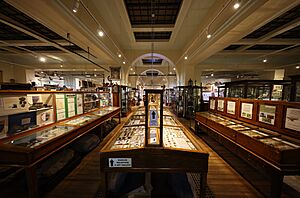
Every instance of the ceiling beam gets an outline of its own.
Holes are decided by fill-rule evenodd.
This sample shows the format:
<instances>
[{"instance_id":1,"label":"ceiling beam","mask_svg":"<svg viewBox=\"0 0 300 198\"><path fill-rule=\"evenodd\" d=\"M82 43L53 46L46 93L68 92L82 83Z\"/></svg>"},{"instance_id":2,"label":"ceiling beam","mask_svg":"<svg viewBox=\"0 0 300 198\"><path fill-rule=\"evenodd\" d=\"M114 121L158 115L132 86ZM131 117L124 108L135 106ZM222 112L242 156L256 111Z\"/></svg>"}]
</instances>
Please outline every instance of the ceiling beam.
<instances>
[{"instance_id":1,"label":"ceiling beam","mask_svg":"<svg viewBox=\"0 0 300 198\"><path fill-rule=\"evenodd\" d=\"M300 25L300 22L298 18L294 20L274 30L270 32L258 39L258 42L254 43L250 45L239 48L238 51L243 51L257 44L261 44L259 43L262 42L267 41L267 40L272 38L283 33L296 27Z\"/></svg>"},{"instance_id":2,"label":"ceiling beam","mask_svg":"<svg viewBox=\"0 0 300 198\"><path fill-rule=\"evenodd\" d=\"M40 41L32 40L6 40L5 43L0 43L0 46L55 46L52 43ZM73 44L65 40L53 40L57 43L63 46L69 46L73 45Z\"/></svg>"},{"instance_id":3,"label":"ceiling beam","mask_svg":"<svg viewBox=\"0 0 300 198\"><path fill-rule=\"evenodd\" d=\"M259 39L242 39L239 41L232 43L232 45L254 45L258 43L262 45L293 45L299 43L300 43L300 39L279 39L275 38L273 39L269 39L265 41L259 41Z\"/></svg>"}]
</instances>

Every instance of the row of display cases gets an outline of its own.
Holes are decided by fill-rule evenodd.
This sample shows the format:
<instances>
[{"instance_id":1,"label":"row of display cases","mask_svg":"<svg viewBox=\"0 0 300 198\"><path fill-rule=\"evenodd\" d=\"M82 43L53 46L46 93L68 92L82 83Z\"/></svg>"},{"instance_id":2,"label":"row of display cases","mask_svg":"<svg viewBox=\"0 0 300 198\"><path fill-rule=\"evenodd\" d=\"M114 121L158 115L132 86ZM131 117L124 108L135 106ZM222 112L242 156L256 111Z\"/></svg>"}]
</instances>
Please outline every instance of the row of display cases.
<instances>
[{"instance_id":1,"label":"row of display cases","mask_svg":"<svg viewBox=\"0 0 300 198\"><path fill-rule=\"evenodd\" d=\"M19 133L0 139L0 162L1 166L16 167L24 168L25 170L27 183L28 187L29 197L38 197L37 170L39 164L50 156L62 149L63 149L76 140L92 130L98 127L106 121L114 117L118 117L120 122L120 107L104 107L95 109L92 111L78 115L47 125L35 128L22 133Z\"/></svg>"},{"instance_id":2,"label":"row of display cases","mask_svg":"<svg viewBox=\"0 0 300 198\"><path fill-rule=\"evenodd\" d=\"M196 120L202 124L211 128L229 138L235 142L252 151L264 158L279 166L283 164L300 164L300 160L294 157L300 152L300 141L294 138L291 138L287 136L284 136L277 132L246 123L220 115L220 114L205 112L197 113Z\"/></svg>"},{"instance_id":3,"label":"row of display cases","mask_svg":"<svg viewBox=\"0 0 300 198\"><path fill-rule=\"evenodd\" d=\"M54 123L58 121L88 112L94 109L111 105L111 98L109 92L81 92L59 91L25 91L9 90L7 91L0 91L0 138L29 130L38 127Z\"/></svg>"},{"instance_id":4,"label":"row of display cases","mask_svg":"<svg viewBox=\"0 0 300 198\"><path fill-rule=\"evenodd\" d=\"M275 101L266 101L246 99L231 98L215 97L210 97L209 104L209 111L221 114L226 116L232 118L272 130L284 134L300 139L300 103L295 102Z\"/></svg>"}]
</instances>

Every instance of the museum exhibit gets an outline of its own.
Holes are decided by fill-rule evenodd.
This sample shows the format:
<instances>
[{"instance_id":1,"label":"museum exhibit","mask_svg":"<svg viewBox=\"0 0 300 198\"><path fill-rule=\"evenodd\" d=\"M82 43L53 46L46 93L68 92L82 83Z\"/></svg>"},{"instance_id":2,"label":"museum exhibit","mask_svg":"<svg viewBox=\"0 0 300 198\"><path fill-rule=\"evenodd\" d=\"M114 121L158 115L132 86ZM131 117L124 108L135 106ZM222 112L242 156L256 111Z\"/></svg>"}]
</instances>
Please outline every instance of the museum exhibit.
<instances>
[{"instance_id":1,"label":"museum exhibit","mask_svg":"<svg viewBox=\"0 0 300 198\"><path fill-rule=\"evenodd\" d=\"M0 0L0 198L7 198L126 198L193 198L229 198L238 197L261 198L300 198L300 0Z\"/></svg>"}]
</instances>

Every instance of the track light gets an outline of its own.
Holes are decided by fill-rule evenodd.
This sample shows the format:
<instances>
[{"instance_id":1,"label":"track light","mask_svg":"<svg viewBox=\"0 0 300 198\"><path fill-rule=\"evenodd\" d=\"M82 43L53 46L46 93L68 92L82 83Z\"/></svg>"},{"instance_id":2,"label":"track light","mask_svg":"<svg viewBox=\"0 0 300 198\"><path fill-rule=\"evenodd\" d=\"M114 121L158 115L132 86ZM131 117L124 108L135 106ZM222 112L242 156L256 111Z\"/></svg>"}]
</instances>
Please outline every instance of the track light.
<instances>
[{"instance_id":1,"label":"track light","mask_svg":"<svg viewBox=\"0 0 300 198\"><path fill-rule=\"evenodd\" d=\"M61 63L60 67L62 68L63 66Z\"/></svg>"},{"instance_id":2,"label":"track light","mask_svg":"<svg viewBox=\"0 0 300 198\"><path fill-rule=\"evenodd\" d=\"M123 60L123 64L126 64L125 60L124 62Z\"/></svg>"},{"instance_id":3,"label":"track light","mask_svg":"<svg viewBox=\"0 0 300 198\"><path fill-rule=\"evenodd\" d=\"M98 35L101 37L105 36L104 35L104 33L101 29L99 30L98 31Z\"/></svg>"},{"instance_id":4,"label":"track light","mask_svg":"<svg viewBox=\"0 0 300 198\"><path fill-rule=\"evenodd\" d=\"M212 73L211 76L212 77L215 75Z\"/></svg>"},{"instance_id":5,"label":"track light","mask_svg":"<svg viewBox=\"0 0 300 198\"><path fill-rule=\"evenodd\" d=\"M263 62L266 63L267 61L266 57L265 59L264 57Z\"/></svg>"},{"instance_id":6,"label":"track light","mask_svg":"<svg viewBox=\"0 0 300 198\"><path fill-rule=\"evenodd\" d=\"M74 0L73 10L71 10L75 13L77 13L79 8L80 2L80 0Z\"/></svg>"},{"instance_id":7,"label":"track light","mask_svg":"<svg viewBox=\"0 0 300 198\"><path fill-rule=\"evenodd\" d=\"M299 69L300 67L300 66L296 66L296 69Z\"/></svg>"},{"instance_id":8,"label":"track light","mask_svg":"<svg viewBox=\"0 0 300 198\"><path fill-rule=\"evenodd\" d=\"M118 57L121 58L123 56L120 54L118 54Z\"/></svg>"},{"instance_id":9,"label":"track light","mask_svg":"<svg viewBox=\"0 0 300 198\"><path fill-rule=\"evenodd\" d=\"M240 6L240 2L238 1L234 4L233 8L236 9L238 9Z\"/></svg>"},{"instance_id":10,"label":"track light","mask_svg":"<svg viewBox=\"0 0 300 198\"><path fill-rule=\"evenodd\" d=\"M40 57L39 60L41 62L46 62L46 58L44 57Z\"/></svg>"},{"instance_id":11,"label":"track light","mask_svg":"<svg viewBox=\"0 0 300 198\"><path fill-rule=\"evenodd\" d=\"M176 69L174 66L173 70L175 71Z\"/></svg>"},{"instance_id":12,"label":"track light","mask_svg":"<svg viewBox=\"0 0 300 198\"><path fill-rule=\"evenodd\" d=\"M189 58L186 56L183 58L186 60Z\"/></svg>"},{"instance_id":13,"label":"track light","mask_svg":"<svg viewBox=\"0 0 300 198\"><path fill-rule=\"evenodd\" d=\"M207 34L207 37L208 39L211 38L211 34Z\"/></svg>"}]
</instances>

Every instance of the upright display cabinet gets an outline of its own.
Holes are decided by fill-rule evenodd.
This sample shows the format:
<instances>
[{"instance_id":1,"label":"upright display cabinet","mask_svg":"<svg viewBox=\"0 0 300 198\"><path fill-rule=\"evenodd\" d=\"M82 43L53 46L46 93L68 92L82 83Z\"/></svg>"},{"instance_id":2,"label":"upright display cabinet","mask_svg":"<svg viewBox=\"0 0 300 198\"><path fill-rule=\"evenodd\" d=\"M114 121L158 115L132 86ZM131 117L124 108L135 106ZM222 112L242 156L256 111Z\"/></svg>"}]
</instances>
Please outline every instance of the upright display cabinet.
<instances>
[{"instance_id":1,"label":"upright display cabinet","mask_svg":"<svg viewBox=\"0 0 300 198\"><path fill-rule=\"evenodd\" d=\"M145 126L146 132L145 136L145 140L146 146L158 146L162 147L163 143L163 94L163 90L156 90L146 89L145 92L146 97L145 108L146 117Z\"/></svg>"}]
</instances>

